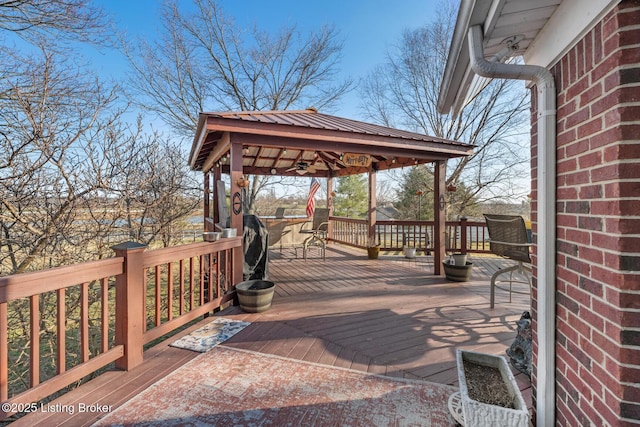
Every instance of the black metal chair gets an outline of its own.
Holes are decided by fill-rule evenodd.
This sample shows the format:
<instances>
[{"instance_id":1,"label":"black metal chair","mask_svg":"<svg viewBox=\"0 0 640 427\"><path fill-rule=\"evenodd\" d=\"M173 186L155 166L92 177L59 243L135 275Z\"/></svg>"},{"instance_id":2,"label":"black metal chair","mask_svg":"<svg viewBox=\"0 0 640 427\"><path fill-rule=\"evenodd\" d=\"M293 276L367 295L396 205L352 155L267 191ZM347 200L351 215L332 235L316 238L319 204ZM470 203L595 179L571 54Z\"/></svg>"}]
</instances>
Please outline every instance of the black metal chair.
<instances>
[{"instance_id":1,"label":"black metal chair","mask_svg":"<svg viewBox=\"0 0 640 427\"><path fill-rule=\"evenodd\" d=\"M491 277L490 307L494 309L495 297L495 288L509 292L509 302L512 302L512 293L530 294L531 289L531 265L530 250L531 244L524 220L521 216L489 214L484 214L489 234L490 250L496 255L516 261L516 265L499 270ZM528 291L514 290L513 284L528 284ZM514 272L518 274L514 278Z\"/></svg>"},{"instance_id":2,"label":"black metal chair","mask_svg":"<svg viewBox=\"0 0 640 427\"><path fill-rule=\"evenodd\" d=\"M303 257L306 261L308 246L315 245L320 246L323 260L325 259L326 244L329 220L329 208L315 208L311 229L306 229L303 227L299 232L303 234L310 234L310 236L305 239L303 243Z\"/></svg>"}]
</instances>

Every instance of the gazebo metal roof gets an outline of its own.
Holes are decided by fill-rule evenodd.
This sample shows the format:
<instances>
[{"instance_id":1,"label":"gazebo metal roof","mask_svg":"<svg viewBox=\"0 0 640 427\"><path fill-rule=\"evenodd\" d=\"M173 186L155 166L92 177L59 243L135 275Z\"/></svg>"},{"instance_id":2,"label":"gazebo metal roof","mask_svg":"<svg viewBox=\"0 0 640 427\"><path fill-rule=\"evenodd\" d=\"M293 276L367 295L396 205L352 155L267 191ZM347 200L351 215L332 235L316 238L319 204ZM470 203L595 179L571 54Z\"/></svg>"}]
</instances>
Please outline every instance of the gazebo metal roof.
<instances>
[{"instance_id":1,"label":"gazebo metal roof","mask_svg":"<svg viewBox=\"0 0 640 427\"><path fill-rule=\"evenodd\" d=\"M232 143L241 143L243 147L243 173L261 175L300 175L325 177L346 175L367 172L371 166L376 171L471 155L473 149L471 145L354 120L319 113L314 109L307 110L222 112L201 113L190 157L191 169L207 171L215 165L220 165L224 171L228 171L228 153ZM361 162L348 161L355 155L362 154L371 161L370 166L363 166Z\"/></svg>"}]
</instances>

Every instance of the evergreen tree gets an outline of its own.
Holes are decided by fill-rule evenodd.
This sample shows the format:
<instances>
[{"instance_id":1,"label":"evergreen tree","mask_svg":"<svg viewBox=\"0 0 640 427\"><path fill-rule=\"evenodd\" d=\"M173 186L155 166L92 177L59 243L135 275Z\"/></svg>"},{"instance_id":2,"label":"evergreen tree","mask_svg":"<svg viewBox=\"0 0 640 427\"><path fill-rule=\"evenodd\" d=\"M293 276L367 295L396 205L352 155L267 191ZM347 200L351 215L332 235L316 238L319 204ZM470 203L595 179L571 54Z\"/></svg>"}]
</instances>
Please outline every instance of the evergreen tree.
<instances>
[{"instance_id":1,"label":"evergreen tree","mask_svg":"<svg viewBox=\"0 0 640 427\"><path fill-rule=\"evenodd\" d=\"M433 173L426 165L412 167L404 176L398 195L398 200L396 207L400 213L400 219L409 220L432 220L434 216L433 213Z\"/></svg>"},{"instance_id":2,"label":"evergreen tree","mask_svg":"<svg viewBox=\"0 0 640 427\"><path fill-rule=\"evenodd\" d=\"M334 215L352 218L365 218L368 207L368 195L367 180L365 176L361 175L352 175L339 178L336 193L334 200Z\"/></svg>"}]
</instances>

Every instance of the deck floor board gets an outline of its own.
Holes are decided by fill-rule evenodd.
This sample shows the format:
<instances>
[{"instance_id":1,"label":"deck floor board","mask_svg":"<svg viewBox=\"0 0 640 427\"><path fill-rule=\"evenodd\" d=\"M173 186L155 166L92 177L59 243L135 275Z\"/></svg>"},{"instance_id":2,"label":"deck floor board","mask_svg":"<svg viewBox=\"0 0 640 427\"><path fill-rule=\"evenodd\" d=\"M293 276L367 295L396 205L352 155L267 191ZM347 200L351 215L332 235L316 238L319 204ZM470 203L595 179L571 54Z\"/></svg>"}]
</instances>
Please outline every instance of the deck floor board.
<instances>
[{"instance_id":1,"label":"deck floor board","mask_svg":"<svg viewBox=\"0 0 640 427\"><path fill-rule=\"evenodd\" d=\"M449 281L433 275L433 258L425 255L410 260L397 256L382 255L379 260L367 260L365 252L330 244L325 262L314 251L306 261L296 257L292 249L270 252L269 279L276 282L276 292L271 309L263 313L246 314L234 305L215 315L252 322L249 326L228 340L224 345L290 358L396 377L419 379L457 386L456 349L462 348L502 355L515 337L517 321L524 310L530 310L529 295L514 294L510 304L506 294L498 294L495 309L489 309L489 279L505 262L499 259L483 256L471 257L474 267L471 281L462 283ZM145 351L145 363L129 372L109 372L58 398L54 403L67 404L75 402L108 404L115 408L198 355L198 353L167 346L175 337ZM34 413L15 421L14 425L91 425L97 416ZM514 372L525 397L531 406L531 385L527 376ZM208 318L177 335L184 335L202 324L210 322Z\"/></svg>"}]
</instances>

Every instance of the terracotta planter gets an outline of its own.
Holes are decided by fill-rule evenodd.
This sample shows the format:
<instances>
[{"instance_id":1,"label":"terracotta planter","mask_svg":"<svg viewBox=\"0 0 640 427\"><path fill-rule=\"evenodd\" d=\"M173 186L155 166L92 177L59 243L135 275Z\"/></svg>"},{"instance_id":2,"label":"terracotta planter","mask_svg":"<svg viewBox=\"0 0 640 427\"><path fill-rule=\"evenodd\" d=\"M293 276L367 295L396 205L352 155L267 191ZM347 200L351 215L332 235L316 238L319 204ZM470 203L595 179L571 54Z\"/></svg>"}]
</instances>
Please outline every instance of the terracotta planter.
<instances>
[{"instance_id":1,"label":"terracotta planter","mask_svg":"<svg viewBox=\"0 0 640 427\"><path fill-rule=\"evenodd\" d=\"M371 259L378 259L380 249L377 245L376 247L369 247L367 248L368 258Z\"/></svg>"},{"instance_id":2,"label":"terracotta planter","mask_svg":"<svg viewBox=\"0 0 640 427\"><path fill-rule=\"evenodd\" d=\"M253 313L264 312L270 308L275 288L275 283L267 280L251 280L237 283L236 290L240 306L243 311Z\"/></svg>"}]
</instances>

